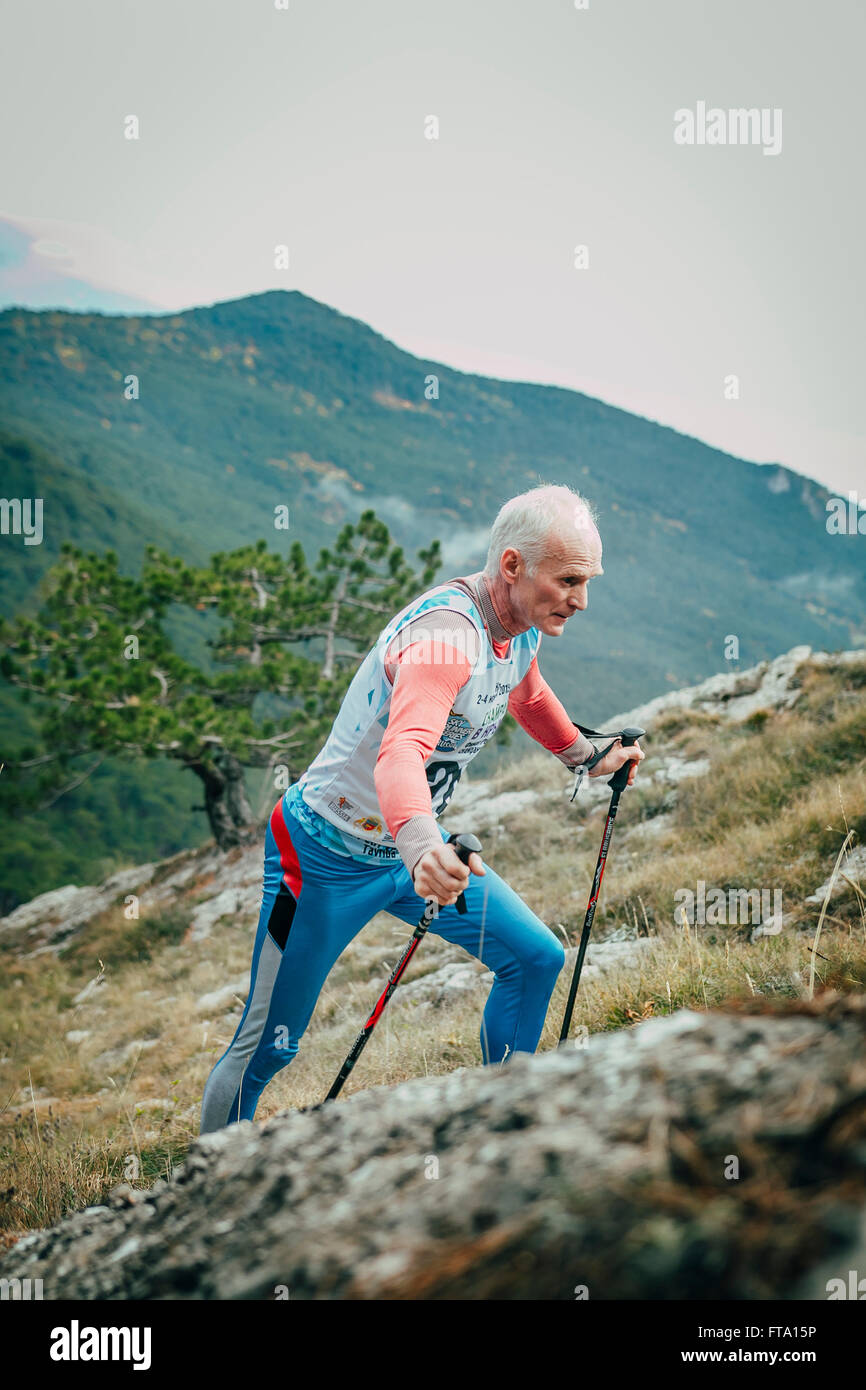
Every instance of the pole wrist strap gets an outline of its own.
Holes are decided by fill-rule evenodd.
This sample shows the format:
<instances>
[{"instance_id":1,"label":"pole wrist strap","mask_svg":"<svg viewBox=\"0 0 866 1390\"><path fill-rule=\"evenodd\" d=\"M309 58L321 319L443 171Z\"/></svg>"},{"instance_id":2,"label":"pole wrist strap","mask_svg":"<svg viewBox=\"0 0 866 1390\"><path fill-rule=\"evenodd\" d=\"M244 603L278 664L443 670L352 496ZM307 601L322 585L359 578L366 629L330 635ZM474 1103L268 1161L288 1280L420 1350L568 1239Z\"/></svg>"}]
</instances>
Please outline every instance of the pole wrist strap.
<instances>
[{"instance_id":1,"label":"pole wrist strap","mask_svg":"<svg viewBox=\"0 0 866 1390\"><path fill-rule=\"evenodd\" d=\"M578 724L572 721L579 732L590 740L594 751L591 757L576 767L575 772L575 786L570 800L573 801L579 792L588 773L604 758L621 736L621 734L603 733ZM601 750L594 742L594 738L611 740Z\"/></svg>"}]
</instances>

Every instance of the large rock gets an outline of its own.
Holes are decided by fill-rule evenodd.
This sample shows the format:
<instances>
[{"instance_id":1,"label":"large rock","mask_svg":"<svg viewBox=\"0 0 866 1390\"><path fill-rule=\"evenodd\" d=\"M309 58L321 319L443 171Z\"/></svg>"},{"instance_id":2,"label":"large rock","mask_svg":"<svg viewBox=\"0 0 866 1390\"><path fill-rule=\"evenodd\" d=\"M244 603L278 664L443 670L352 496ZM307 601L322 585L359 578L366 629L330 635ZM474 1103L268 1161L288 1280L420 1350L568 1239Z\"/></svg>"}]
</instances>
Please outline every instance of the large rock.
<instances>
[{"instance_id":1,"label":"large rock","mask_svg":"<svg viewBox=\"0 0 866 1390\"><path fill-rule=\"evenodd\" d=\"M243 928L255 924L260 907L263 865L263 840L223 853L210 844L197 850L184 851L159 865L150 863L119 871L97 886L66 885L42 894L0 919L0 935L14 942L25 957L62 951L85 926L107 910L122 905L128 895L138 896L140 911L146 913L177 909L190 913L186 942L197 943L207 939L217 922L226 919Z\"/></svg>"},{"instance_id":2,"label":"large rock","mask_svg":"<svg viewBox=\"0 0 866 1390\"><path fill-rule=\"evenodd\" d=\"M70 884L44 893L27 903L22 904L0 920L0 933L13 935L33 948L28 954L37 955L44 951L55 951L67 943L68 939L95 917L151 881L156 869L156 864L150 863L117 872L98 886L81 887Z\"/></svg>"},{"instance_id":3,"label":"large rock","mask_svg":"<svg viewBox=\"0 0 866 1390\"><path fill-rule=\"evenodd\" d=\"M866 1190L866 999L829 997L783 1015L682 1012L618 1032L593 1036L570 1049L364 1092L316 1111L280 1115L260 1127L246 1121L193 1143L183 1167L149 1191L116 1190L108 1202L24 1239L7 1253L0 1274L7 1278L42 1278L45 1299L257 1298L551 1299L600 1298L746 1299L795 1296L805 1286L818 1298L834 1273L845 1278Z\"/></svg>"}]
</instances>

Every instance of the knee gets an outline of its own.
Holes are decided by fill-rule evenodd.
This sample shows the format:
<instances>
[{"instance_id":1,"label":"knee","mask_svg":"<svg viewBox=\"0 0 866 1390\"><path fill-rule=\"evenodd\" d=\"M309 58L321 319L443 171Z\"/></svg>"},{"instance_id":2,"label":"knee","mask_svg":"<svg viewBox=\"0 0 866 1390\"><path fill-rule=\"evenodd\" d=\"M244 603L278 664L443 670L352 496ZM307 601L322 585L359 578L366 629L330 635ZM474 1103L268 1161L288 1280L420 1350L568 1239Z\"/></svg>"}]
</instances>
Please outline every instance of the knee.
<instances>
[{"instance_id":1,"label":"knee","mask_svg":"<svg viewBox=\"0 0 866 1390\"><path fill-rule=\"evenodd\" d=\"M532 972L554 981L564 966L565 960L565 952L562 945L550 930L546 929L543 934L539 934L531 956L527 963Z\"/></svg>"}]
</instances>

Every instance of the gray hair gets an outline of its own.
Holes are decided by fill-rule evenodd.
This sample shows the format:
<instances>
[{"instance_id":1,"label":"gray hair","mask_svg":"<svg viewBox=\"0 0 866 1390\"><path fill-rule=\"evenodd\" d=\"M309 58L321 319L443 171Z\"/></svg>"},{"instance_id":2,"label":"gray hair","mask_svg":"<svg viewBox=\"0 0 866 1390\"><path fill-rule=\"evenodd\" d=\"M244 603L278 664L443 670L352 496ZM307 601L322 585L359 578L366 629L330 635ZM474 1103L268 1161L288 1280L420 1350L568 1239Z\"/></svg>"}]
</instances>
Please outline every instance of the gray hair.
<instances>
[{"instance_id":1,"label":"gray hair","mask_svg":"<svg viewBox=\"0 0 866 1390\"><path fill-rule=\"evenodd\" d=\"M564 485L541 485L512 498L501 507L493 523L484 573L492 579L498 574L502 555L507 548L519 550L530 577L536 573L552 533L561 534L569 522L578 530L584 531L597 525L596 509L577 492Z\"/></svg>"}]
</instances>

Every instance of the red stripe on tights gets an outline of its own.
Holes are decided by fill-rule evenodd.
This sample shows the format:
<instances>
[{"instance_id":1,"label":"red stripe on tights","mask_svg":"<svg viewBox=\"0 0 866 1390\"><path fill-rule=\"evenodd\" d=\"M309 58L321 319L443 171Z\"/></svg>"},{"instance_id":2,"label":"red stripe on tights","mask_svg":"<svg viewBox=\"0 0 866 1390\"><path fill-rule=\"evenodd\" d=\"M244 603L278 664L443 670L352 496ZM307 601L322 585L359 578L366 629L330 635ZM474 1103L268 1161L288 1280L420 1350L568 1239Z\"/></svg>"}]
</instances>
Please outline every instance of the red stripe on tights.
<instances>
[{"instance_id":1,"label":"red stripe on tights","mask_svg":"<svg viewBox=\"0 0 866 1390\"><path fill-rule=\"evenodd\" d=\"M270 819L270 827L280 853L280 860L283 871L283 878L296 900L299 898L302 886L302 873L297 854L284 818L281 799L275 806Z\"/></svg>"}]
</instances>

